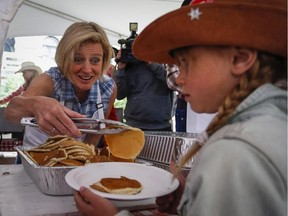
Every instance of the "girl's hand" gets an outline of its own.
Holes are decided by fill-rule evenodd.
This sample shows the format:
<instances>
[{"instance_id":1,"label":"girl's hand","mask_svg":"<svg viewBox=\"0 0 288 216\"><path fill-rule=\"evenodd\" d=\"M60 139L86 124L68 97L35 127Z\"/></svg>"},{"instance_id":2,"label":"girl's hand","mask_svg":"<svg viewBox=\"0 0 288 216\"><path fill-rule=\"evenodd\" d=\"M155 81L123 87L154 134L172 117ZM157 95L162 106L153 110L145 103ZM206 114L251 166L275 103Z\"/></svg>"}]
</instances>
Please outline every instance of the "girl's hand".
<instances>
[{"instance_id":1,"label":"girl's hand","mask_svg":"<svg viewBox=\"0 0 288 216\"><path fill-rule=\"evenodd\" d=\"M179 181L179 185L177 189L173 192L169 194L159 197L156 198L156 203L158 206L158 211L161 212L165 212L171 214L177 214L177 208L183 193L185 185L186 178L182 175L177 176L177 178ZM174 163L172 162L171 161L170 168L171 172L174 173L176 172L176 167Z\"/></svg>"},{"instance_id":2,"label":"girl's hand","mask_svg":"<svg viewBox=\"0 0 288 216\"><path fill-rule=\"evenodd\" d=\"M89 188L82 187L81 186L80 191L75 192L74 197L75 202L78 209L83 215L88 216L114 216L118 211L117 209L111 201L95 194L88 189Z\"/></svg>"}]
</instances>

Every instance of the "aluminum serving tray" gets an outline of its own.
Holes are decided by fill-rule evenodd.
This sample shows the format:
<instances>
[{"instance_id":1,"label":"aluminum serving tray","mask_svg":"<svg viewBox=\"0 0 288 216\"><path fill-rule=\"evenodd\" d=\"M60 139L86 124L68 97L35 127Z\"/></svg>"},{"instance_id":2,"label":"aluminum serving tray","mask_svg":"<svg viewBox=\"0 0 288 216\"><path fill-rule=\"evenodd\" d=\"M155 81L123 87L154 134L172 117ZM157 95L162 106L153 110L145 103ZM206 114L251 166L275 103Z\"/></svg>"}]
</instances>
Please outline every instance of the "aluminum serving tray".
<instances>
[{"instance_id":1,"label":"aluminum serving tray","mask_svg":"<svg viewBox=\"0 0 288 216\"><path fill-rule=\"evenodd\" d=\"M71 170L77 167L78 166L60 167L48 167L40 166L34 163L29 157L25 155L24 151L29 149L30 148L20 147L15 147L16 150L19 154L21 158L24 169L36 185L41 192L48 195L72 195L73 193L73 189L66 183L65 178L66 173L67 173Z\"/></svg>"},{"instance_id":2,"label":"aluminum serving tray","mask_svg":"<svg viewBox=\"0 0 288 216\"><path fill-rule=\"evenodd\" d=\"M169 165L171 161L178 162L179 160L187 151L193 144L196 139L197 134L180 133L172 132L152 132L148 131L150 132L145 132L145 143L144 147L136 159L136 162L140 163L144 163L148 165L152 165L169 171ZM23 151L28 150L31 148L17 146L19 147L15 147L21 158L24 169L42 193L49 195L73 195L73 189L66 183L65 178L66 173L78 166L60 167L50 167L40 166L34 163ZM191 160L183 169L183 174L188 174L192 164Z\"/></svg>"},{"instance_id":3,"label":"aluminum serving tray","mask_svg":"<svg viewBox=\"0 0 288 216\"><path fill-rule=\"evenodd\" d=\"M72 195L74 190L66 183L65 176L69 171L79 166L75 166L51 167L40 166L34 163L24 152L25 150L29 150L29 147L21 147L19 146L14 148L19 153L24 169L36 185L41 192L48 195L60 196L65 195ZM144 164L152 166L153 164L146 160L136 159L135 162Z\"/></svg>"},{"instance_id":4,"label":"aluminum serving tray","mask_svg":"<svg viewBox=\"0 0 288 216\"><path fill-rule=\"evenodd\" d=\"M169 165L171 161L175 162L177 164L182 157L182 156L186 154L188 150L195 142L198 134L196 133L191 133L169 132L163 132L145 131L145 143L144 147L140 153L137 158L150 162L155 166L169 171ZM187 175L192 165L193 160L190 160L182 169L184 175Z\"/></svg>"}]
</instances>

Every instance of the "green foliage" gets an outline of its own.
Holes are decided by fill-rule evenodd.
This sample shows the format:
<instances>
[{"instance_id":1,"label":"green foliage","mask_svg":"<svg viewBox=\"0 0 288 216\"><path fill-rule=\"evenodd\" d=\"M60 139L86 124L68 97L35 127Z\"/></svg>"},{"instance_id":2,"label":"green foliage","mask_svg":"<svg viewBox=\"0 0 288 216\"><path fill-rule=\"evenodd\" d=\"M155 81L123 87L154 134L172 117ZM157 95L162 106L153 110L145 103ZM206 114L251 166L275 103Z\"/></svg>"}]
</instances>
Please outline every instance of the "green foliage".
<instances>
[{"instance_id":1,"label":"green foliage","mask_svg":"<svg viewBox=\"0 0 288 216\"><path fill-rule=\"evenodd\" d=\"M2 80L0 88L0 97L1 99L9 95L14 91L17 90L18 87L24 83L23 78L24 77L20 76L15 75L17 76L7 76L5 80ZM3 106L7 106L7 104L3 104L5 105L1 105L1 107Z\"/></svg>"},{"instance_id":2,"label":"green foliage","mask_svg":"<svg viewBox=\"0 0 288 216\"><path fill-rule=\"evenodd\" d=\"M18 87L23 84L23 77L21 76L7 76L4 82L3 80L1 84L0 98L6 97L8 95L12 92L16 90L17 90Z\"/></svg>"}]
</instances>

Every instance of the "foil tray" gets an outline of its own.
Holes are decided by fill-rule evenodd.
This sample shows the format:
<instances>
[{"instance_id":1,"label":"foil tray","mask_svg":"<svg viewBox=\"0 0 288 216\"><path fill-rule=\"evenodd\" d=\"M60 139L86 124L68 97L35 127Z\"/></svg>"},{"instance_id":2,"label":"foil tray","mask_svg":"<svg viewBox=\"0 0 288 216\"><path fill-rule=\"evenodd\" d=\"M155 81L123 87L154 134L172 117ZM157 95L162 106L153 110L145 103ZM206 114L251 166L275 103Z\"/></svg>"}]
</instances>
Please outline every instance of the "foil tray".
<instances>
[{"instance_id":1,"label":"foil tray","mask_svg":"<svg viewBox=\"0 0 288 216\"><path fill-rule=\"evenodd\" d=\"M193 144L196 139L197 134L192 134L172 132L152 132L148 131L150 132L145 132L145 143L144 147L136 159L136 162L141 163L158 167L169 171L169 165L171 161L178 162L179 160L187 151ZM17 151L21 158L24 169L36 185L41 192L48 195L53 195L57 196L64 195L73 195L73 189L66 183L65 178L66 173L78 166L60 167L50 167L40 166L35 163L23 152L30 149L30 148L18 146L14 148ZM191 167L193 161L189 161L189 162L183 169L183 174L188 174Z\"/></svg>"},{"instance_id":2,"label":"foil tray","mask_svg":"<svg viewBox=\"0 0 288 216\"><path fill-rule=\"evenodd\" d=\"M172 160L176 165L180 160L187 152L190 147L194 144L197 138L198 133L191 133L171 132L145 131L145 145L140 153L137 158L138 158L151 163L155 166L169 171L169 166ZM182 169L184 175L187 175L191 168L193 162L192 158Z\"/></svg>"},{"instance_id":3,"label":"foil tray","mask_svg":"<svg viewBox=\"0 0 288 216\"><path fill-rule=\"evenodd\" d=\"M21 147L17 146L19 147L15 147L16 150L20 156L24 169L36 185L41 192L48 195L72 195L73 193L73 189L66 183L65 178L66 173L67 173L71 170L77 167L78 166L56 167L50 167L40 166L34 163L24 152L25 150L29 150L29 148Z\"/></svg>"}]
</instances>

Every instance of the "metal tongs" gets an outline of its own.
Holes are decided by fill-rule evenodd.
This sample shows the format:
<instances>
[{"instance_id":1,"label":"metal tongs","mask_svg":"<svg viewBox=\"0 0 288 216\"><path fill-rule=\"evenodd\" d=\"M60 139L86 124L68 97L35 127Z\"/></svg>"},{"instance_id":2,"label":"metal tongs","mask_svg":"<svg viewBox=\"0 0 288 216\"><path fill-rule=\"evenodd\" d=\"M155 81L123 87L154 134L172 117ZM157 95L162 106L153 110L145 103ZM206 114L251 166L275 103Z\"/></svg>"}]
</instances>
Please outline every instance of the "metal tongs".
<instances>
[{"instance_id":1,"label":"metal tongs","mask_svg":"<svg viewBox=\"0 0 288 216\"><path fill-rule=\"evenodd\" d=\"M102 134L100 135L109 134L115 134L120 133L124 131L130 130L133 128L121 122L112 120L101 119L81 118L71 118L71 119L82 133L91 134ZM29 125L30 126L38 127L37 120L33 117L25 117L23 118L22 118L20 123L25 126Z\"/></svg>"}]
</instances>

